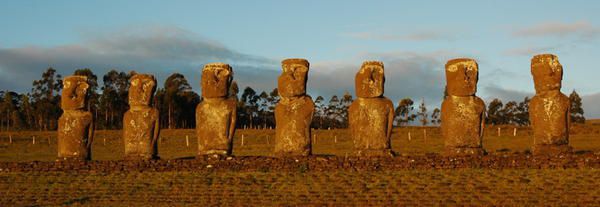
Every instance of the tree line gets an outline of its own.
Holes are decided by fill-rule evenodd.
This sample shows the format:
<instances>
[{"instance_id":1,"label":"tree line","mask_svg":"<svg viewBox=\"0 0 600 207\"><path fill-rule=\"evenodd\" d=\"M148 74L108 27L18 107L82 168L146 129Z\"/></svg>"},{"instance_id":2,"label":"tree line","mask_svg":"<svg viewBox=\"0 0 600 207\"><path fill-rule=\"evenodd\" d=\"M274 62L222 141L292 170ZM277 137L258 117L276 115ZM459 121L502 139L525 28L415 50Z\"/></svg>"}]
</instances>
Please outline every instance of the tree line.
<instances>
[{"instance_id":1,"label":"tree line","mask_svg":"<svg viewBox=\"0 0 600 207\"><path fill-rule=\"evenodd\" d=\"M57 121L62 112L60 104L62 85L62 77L54 68L48 68L41 76L39 80L33 80L31 92L27 93L19 93L11 91L0 91L0 130L55 130L57 126ZM97 129L122 129L122 121L124 113L129 109L128 100L129 78L136 72L126 72L115 70L111 70L102 76L102 86L98 82L98 77L89 68L75 70L74 75L82 75L88 77L89 90L87 108L94 116ZM195 108L202 98L194 92L183 74L175 73L167 77L162 87L158 87L152 103L160 110L161 128L175 129L180 128L195 128ZM259 92L250 87L244 87L240 97L238 85L234 81L230 89L230 95L237 100L238 114L237 128L275 128L274 112L275 106L280 99L276 88L269 92L265 91ZM315 112L312 124L313 128L323 129L348 127L348 109L353 100L353 96L347 92L341 96L334 95L328 98L321 96L315 97ZM507 124L525 126L529 125L528 107L530 98L526 96L522 102L510 101L504 103L497 98L487 104L487 116L486 123L494 125ZM394 126L419 125L439 125L441 112L439 108L428 111L425 101L421 99L418 105L410 97L399 100L395 109ZM569 97L571 101L571 118L573 122L584 124L585 120L581 97L574 90Z\"/></svg>"}]
</instances>

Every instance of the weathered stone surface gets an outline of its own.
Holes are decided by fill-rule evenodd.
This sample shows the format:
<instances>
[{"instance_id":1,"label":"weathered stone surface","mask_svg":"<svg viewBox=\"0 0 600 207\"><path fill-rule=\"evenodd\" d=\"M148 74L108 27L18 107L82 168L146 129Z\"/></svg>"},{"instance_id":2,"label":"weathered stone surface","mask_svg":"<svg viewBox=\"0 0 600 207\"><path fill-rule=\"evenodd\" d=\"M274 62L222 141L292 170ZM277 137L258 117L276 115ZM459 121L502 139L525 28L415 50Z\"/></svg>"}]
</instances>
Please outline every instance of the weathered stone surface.
<instances>
[{"instance_id":1,"label":"weathered stone surface","mask_svg":"<svg viewBox=\"0 0 600 207\"><path fill-rule=\"evenodd\" d=\"M307 60L303 59L287 59L282 61L283 72L278 79L278 91L281 98L277 104L275 110L276 131L275 140L274 154L278 156L306 156L311 154L311 130L310 126L314 112L314 103L311 97L306 94L306 90L307 76L309 68L309 64Z\"/></svg>"},{"instance_id":2,"label":"weathered stone surface","mask_svg":"<svg viewBox=\"0 0 600 207\"><path fill-rule=\"evenodd\" d=\"M376 61L365 61L355 78L357 99L351 104L348 110L349 120L349 126L352 136L356 155L363 156L374 156L393 155L391 148L391 133L394 116L394 111L393 102L387 98L383 96L384 86L385 80L383 63Z\"/></svg>"},{"instance_id":3,"label":"weathered stone surface","mask_svg":"<svg viewBox=\"0 0 600 207\"><path fill-rule=\"evenodd\" d=\"M116 160L98 160L83 162L79 161L71 162L0 162L0 172L4 173L17 172L65 172L114 173L135 171L140 172L182 172L186 171L199 172L296 172L300 170L314 172L329 172L333 170L364 171L392 171L396 170L459 169L471 168L480 169L594 169L600 168L600 154L588 153L575 153L556 156L532 156L526 153L511 153L507 154L490 154L482 156L466 156L448 157L437 154L432 154L413 156L396 156L392 158L364 157L320 156L316 156L285 158L279 158L256 156L247 156L231 158L209 159L185 159L130 161Z\"/></svg>"},{"instance_id":4,"label":"weathered stone surface","mask_svg":"<svg viewBox=\"0 0 600 207\"><path fill-rule=\"evenodd\" d=\"M534 138L533 154L558 154L571 152L571 147L568 146L569 140L570 110L569 112L570 103L569 98L560 91L563 72L562 66L559 62L557 56L550 54L541 54L533 57L531 61L531 72L533 76L536 91L536 95L531 100L529 106L529 115Z\"/></svg>"},{"instance_id":5,"label":"weathered stone surface","mask_svg":"<svg viewBox=\"0 0 600 207\"><path fill-rule=\"evenodd\" d=\"M201 80L203 101L196 107L196 130L198 142L198 156L211 154L228 155L232 154L232 144L235 131L236 117L236 97L229 94L231 84L233 77L233 73L232 69L228 64L222 63L211 63L204 66Z\"/></svg>"},{"instance_id":6,"label":"weathered stone surface","mask_svg":"<svg viewBox=\"0 0 600 207\"><path fill-rule=\"evenodd\" d=\"M384 85L385 81L384 68L383 63L379 61L365 61L358 72L355 77L355 89L357 97L368 98L381 97L384 92Z\"/></svg>"},{"instance_id":7,"label":"weathered stone surface","mask_svg":"<svg viewBox=\"0 0 600 207\"><path fill-rule=\"evenodd\" d=\"M123 135L125 151L125 158L134 160L143 159L154 159L158 158L157 143L160 131L159 120L159 111L151 105L154 93L156 89L156 80L153 75L143 74L136 74L130 78L129 99L130 108L125 114L123 120Z\"/></svg>"},{"instance_id":8,"label":"weathered stone surface","mask_svg":"<svg viewBox=\"0 0 600 207\"><path fill-rule=\"evenodd\" d=\"M93 140L93 135L94 131L93 124L93 118L92 114L84 109L86 104L87 92L89 86L86 76L67 76L63 81L63 89L61 103L61 108L63 109L63 113L58 121L58 133L57 137L58 141L58 158L62 160L87 160L91 159L91 144Z\"/></svg>"},{"instance_id":9,"label":"weathered stone surface","mask_svg":"<svg viewBox=\"0 0 600 207\"><path fill-rule=\"evenodd\" d=\"M302 96L306 94L306 85L308 77L309 63L306 59L286 59L282 61L282 67L283 71L282 75L278 79L278 92L281 97L298 97Z\"/></svg>"},{"instance_id":10,"label":"weathered stone surface","mask_svg":"<svg viewBox=\"0 0 600 207\"><path fill-rule=\"evenodd\" d=\"M458 155L483 154L482 142L485 114L485 104L479 97L475 96L478 78L478 66L475 60L469 59L462 58L450 60L446 65L447 96L442 103L441 110L441 127L445 145L445 153L448 155Z\"/></svg>"}]
</instances>

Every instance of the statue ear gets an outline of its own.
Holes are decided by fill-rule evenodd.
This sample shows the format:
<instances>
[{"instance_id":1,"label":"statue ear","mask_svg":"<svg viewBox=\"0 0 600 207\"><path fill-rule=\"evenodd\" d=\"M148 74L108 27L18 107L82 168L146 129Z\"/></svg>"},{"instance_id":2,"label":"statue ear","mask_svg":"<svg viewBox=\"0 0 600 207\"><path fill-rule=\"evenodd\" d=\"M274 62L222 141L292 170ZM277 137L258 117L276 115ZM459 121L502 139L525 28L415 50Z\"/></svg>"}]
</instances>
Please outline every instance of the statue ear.
<instances>
[{"instance_id":1,"label":"statue ear","mask_svg":"<svg viewBox=\"0 0 600 207\"><path fill-rule=\"evenodd\" d=\"M155 82L152 80L146 80L143 85L145 90L149 91L153 91L153 90L155 86Z\"/></svg>"},{"instance_id":2,"label":"statue ear","mask_svg":"<svg viewBox=\"0 0 600 207\"><path fill-rule=\"evenodd\" d=\"M80 82L77 87L78 88L80 88L86 91L87 91L88 87L89 89L89 84L86 82Z\"/></svg>"},{"instance_id":3,"label":"statue ear","mask_svg":"<svg viewBox=\"0 0 600 207\"><path fill-rule=\"evenodd\" d=\"M361 67L358 72L359 74L363 74L368 71L365 70L368 70L364 67Z\"/></svg>"},{"instance_id":4,"label":"statue ear","mask_svg":"<svg viewBox=\"0 0 600 207\"><path fill-rule=\"evenodd\" d=\"M153 88L156 86L156 81L154 80L148 80L149 83L152 89Z\"/></svg>"}]
</instances>

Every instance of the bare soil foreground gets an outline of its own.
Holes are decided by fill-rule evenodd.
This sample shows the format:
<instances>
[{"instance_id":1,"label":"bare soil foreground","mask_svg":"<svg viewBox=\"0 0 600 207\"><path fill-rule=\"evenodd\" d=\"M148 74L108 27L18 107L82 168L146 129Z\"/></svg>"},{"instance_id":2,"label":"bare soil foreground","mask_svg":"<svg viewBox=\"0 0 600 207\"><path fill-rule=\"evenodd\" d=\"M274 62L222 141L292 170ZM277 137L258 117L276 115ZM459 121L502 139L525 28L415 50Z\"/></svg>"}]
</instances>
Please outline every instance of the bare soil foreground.
<instances>
[{"instance_id":1,"label":"bare soil foreground","mask_svg":"<svg viewBox=\"0 0 600 207\"><path fill-rule=\"evenodd\" d=\"M593 206L600 204L600 144L600 126L589 124L572 127L571 141L575 154L550 157L533 157L529 152L531 144L530 131L526 128L517 128L515 137L514 127L502 126L499 137L497 128L489 127L483 144L488 154L481 157L444 157L439 154L444 149L438 128L407 127L394 129L392 146L399 156L392 158L360 158L352 156L352 143L346 130L317 130L314 145L314 156L303 158L269 158L274 130L241 130L237 132L234 145L234 156L219 158L203 157L195 160L196 141L193 130L164 130L158 147L162 160L140 162L122 161L123 147L119 131L99 131L93 146L93 162L56 162L56 132L0 132L0 206L51 206L72 205L95 206L180 206L184 205L203 206L219 205L238 206L309 205L358 206L439 205L564 205L568 206L585 205Z\"/></svg>"},{"instance_id":2,"label":"bare soil foreground","mask_svg":"<svg viewBox=\"0 0 600 207\"><path fill-rule=\"evenodd\" d=\"M600 204L600 189L598 185L600 170L593 169L541 170L533 169L511 170L473 169L461 169L457 170L411 170L358 172L339 170L327 172L142 172L96 173L38 172L16 173L0 173L0 201L3 206L48 205L133 206L181 206L185 205L204 206L222 205L245 206L299 205L377 206L419 205L476 205L480 206L501 205L558 205L565 206L588 205L592 206Z\"/></svg>"}]
</instances>

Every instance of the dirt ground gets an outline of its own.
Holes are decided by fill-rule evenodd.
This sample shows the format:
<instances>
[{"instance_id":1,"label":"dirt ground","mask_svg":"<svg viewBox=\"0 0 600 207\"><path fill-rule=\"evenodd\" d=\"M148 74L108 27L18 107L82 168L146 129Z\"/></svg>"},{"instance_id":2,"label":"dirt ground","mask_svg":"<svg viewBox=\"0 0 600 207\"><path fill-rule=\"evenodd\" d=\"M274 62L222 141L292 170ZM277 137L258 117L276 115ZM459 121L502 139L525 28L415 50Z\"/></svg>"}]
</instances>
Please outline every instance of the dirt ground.
<instances>
[{"instance_id":1,"label":"dirt ground","mask_svg":"<svg viewBox=\"0 0 600 207\"><path fill-rule=\"evenodd\" d=\"M103 174L99 173L72 173L60 172L40 173L36 172L20 173L0 173L0 205L5 206L22 206L29 205L52 206L64 205L105 206L187 206L282 206L298 205L305 206L345 206L464 205L489 206L494 205L526 206L537 205L555 205L566 206L587 205L591 206L600 204L600 190L598 186L600 178L600 171L596 169L540 170L530 169L518 170L461 169L459 170L411 170L368 172L337 171L325 172L212 172L136 172Z\"/></svg>"},{"instance_id":2,"label":"dirt ground","mask_svg":"<svg viewBox=\"0 0 600 207\"><path fill-rule=\"evenodd\" d=\"M443 144L438 128L405 127L395 129L392 141L394 150L400 157L378 160L363 160L352 157L352 143L346 130L316 130L314 142L314 157L307 160L260 158L270 154L273 144L274 130L238 130L234 145L234 157L215 161L194 159L196 142L193 130L163 130L159 144L160 161L137 164L120 161L123 153L120 131L99 131L93 146L93 162L69 164L54 162L56 154L56 132L0 132L0 206L62 206L66 205L101 206L213 206L217 205L236 206L279 206L283 205L322 206L474 205L478 206L503 205L564 205L597 205L600 200L600 125L588 124L573 127L570 143L577 153L571 156L544 159L531 157L528 153L532 140L528 128L518 128L514 137L514 127L502 125L499 137L497 127L488 127L483 143L488 155L481 158L445 158L436 154L442 152Z\"/></svg>"}]
</instances>

